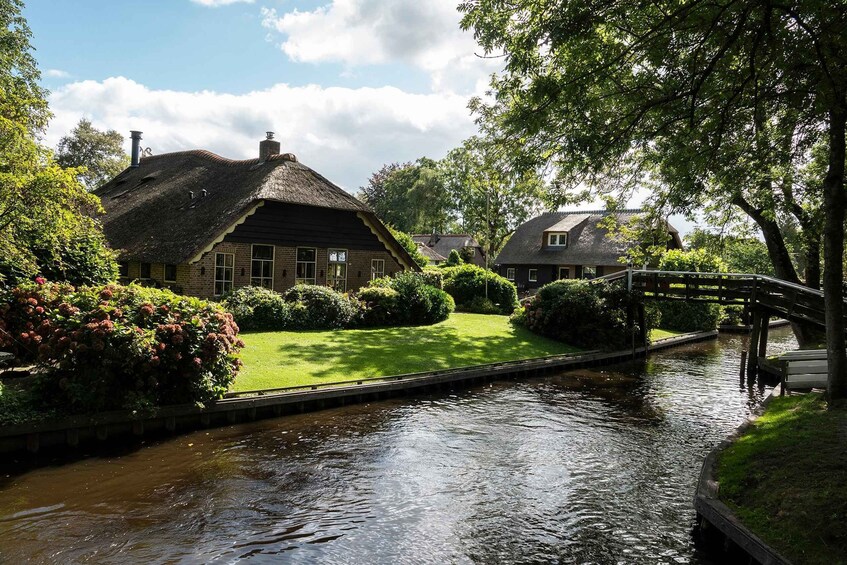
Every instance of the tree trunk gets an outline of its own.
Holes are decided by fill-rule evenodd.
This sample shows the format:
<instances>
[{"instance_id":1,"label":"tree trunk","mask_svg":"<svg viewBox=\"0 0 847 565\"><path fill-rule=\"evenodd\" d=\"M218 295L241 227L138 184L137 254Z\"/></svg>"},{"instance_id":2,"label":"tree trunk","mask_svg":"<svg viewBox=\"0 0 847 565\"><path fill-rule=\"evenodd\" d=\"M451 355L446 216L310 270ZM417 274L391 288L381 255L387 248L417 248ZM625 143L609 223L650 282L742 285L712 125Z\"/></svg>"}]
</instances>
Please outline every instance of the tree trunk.
<instances>
[{"instance_id":1,"label":"tree trunk","mask_svg":"<svg viewBox=\"0 0 847 565\"><path fill-rule=\"evenodd\" d=\"M777 278L797 284L802 284L791 260L783 235L777 222L769 218L760 210L755 208L740 195L733 198L733 203L741 208L750 218L754 220L761 230L766 243L769 257L773 265ZM820 343L821 334L815 328L792 322L791 327L800 347L810 347Z\"/></svg>"},{"instance_id":2,"label":"tree trunk","mask_svg":"<svg viewBox=\"0 0 847 565\"><path fill-rule=\"evenodd\" d=\"M820 259L821 250L819 241L809 238L806 242L806 249L805 253L806 257L805 275L805 284L811 288L820 289L821 278Z\"/></svg>"},{"instance_id":3,"label":"tree trunk","mask_svg":"<svg viewBox=\"0 0 847 565\"><path fill-rule=\"evenodd\" d=\"M831 407L847 398L847 355L845 355L845 335L843 289L844 224L846 203L844 182L845 160L845 123L847 123L847 109L842 96L830 111L828 170L823 184L825 213L824 234L824 264L823 287L825 302L826 337L828 356L828 395Z\"/></svg>"}]
</instances>

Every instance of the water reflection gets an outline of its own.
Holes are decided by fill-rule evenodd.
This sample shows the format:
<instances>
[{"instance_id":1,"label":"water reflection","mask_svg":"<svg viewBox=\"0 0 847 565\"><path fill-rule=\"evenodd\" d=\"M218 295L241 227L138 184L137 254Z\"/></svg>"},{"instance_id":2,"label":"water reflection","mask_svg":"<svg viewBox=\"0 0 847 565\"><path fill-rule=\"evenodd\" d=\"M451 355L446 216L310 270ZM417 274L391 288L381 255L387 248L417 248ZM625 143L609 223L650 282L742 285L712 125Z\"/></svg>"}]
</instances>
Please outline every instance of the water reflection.
<instances>
[{"instance_id":1,"label":"water reflection","mask_svg":"<svg viewBox=\"0 0 847 565\"><path fill-rule=\"evenodd\" d=\"M763 396L764 388L737 380L742 338L730 336L603 370L583 370L541 379L496 383L450 395L419 396L195 433L119 455L98 457L8 477L0 490L0 561L191 562L230 562L244 557L270 562L282 556L289 562L380 563L539 561L586 562L700 562L691 540L692 494L703 456L747 417ZM771 332L774 352L792 345L789 331Z\"/></svg>"}]
</instances>

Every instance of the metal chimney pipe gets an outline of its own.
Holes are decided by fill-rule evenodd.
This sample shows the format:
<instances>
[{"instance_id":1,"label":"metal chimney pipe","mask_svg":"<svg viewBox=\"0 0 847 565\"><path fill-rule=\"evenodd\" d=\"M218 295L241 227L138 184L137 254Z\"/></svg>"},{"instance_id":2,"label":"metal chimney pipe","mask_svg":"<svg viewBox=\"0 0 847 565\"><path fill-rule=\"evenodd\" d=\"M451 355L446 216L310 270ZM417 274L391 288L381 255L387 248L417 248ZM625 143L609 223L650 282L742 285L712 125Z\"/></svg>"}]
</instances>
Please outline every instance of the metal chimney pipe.
<instances>
[{"instance_id":1,"label":"metal chimney pipe","mask_svg":"<svg viewBox=\"0 0 847 565\"><path fill-rule=\"evenodd\" d=\"M142 138L142 132L133 130L129 133L131 133L132 146L131 153L131 168L138 168L140 161L140 142Z\"/></svg>"}]
</instances>

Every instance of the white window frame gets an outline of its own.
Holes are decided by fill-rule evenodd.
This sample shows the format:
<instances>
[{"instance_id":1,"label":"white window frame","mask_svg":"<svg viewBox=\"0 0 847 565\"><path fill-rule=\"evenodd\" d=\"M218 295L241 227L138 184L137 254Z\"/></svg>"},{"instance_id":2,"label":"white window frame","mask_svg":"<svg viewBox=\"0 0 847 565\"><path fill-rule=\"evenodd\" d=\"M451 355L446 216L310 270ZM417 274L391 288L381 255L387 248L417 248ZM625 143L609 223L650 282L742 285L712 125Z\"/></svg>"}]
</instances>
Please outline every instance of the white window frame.
<instances>
[{"instance_id":1,"label":"white window frame","mask_svg":"<svg viewBox=\"0 0 847 565\"><path fill-rule=\"evenodd\" d=\"M215 252L214 277L214 296L220 296L233 289L234 282L235 260L235 253L227 253ZM218 269L223 269L223 278L218 277ZM223 265L219 265L219 258L224 257ZM226 265L226 257L230 258L231 265ZM218 286L219 282L221 284L220 291ZM228 272L229 279L226 278Z\"/></svg>"},{"instance_id":2,"label":"white window frame","mask_svg":"<svg viewBox=\"0 0 847 565\"><path fill-rule=\"evenodd\" d=\"M537 282L537 279L538 269L534 269L532 268L528 270L528 282Z\"/></svg>"},{"instance_id":3,"label":"white window frame","mask_svg":"<svg viewBox=\"0 0 847 565\"><path fill-rule=\"evenodd\" d=\"M346 285L348 272L349 258L349 253L347 249L333 248L327 250L327 268L326 285L339 292L346 292ZM332 257L333 253L344 253L344 261L332 261ZM343 277L336 277L334 271L336 266L343 266Z\"/></svg>"},{"instance_id":4,"label":"white window frame","mask_svg":"<svg viewBox=\"0 0 847 565\"><path fill-rule=\"evenodd\" d=\"M268 244L251 244L250 284L252 286L258 286L270 289L273 289L274 281L275 255L276 246ZM270 259L257 259L254 255L254 250L256 246L261 247L270 247L272 251ZM266 263L270 263L270 277L261 276L263 270L262 268ZM259 263L260 267L260 276L256 277L252 274L255 263ZM254 283L257 281L258 279L258 284Z\"/></svg>"},{"instance_id":5,"label":"white window frame","mask_svg":"<svg viewBox=\"0 0 847 565\"><path fill-rule=\"evenodd\" d=\"M295 284L316 284L317 272L317 248L311 247L296 247L295 264ZM300 264L313 266L313 277L299 277L299 266ZM299 260L299 250L312 250L314 253L314 260L310 261L303 261Z\"/></svg>"},{"instance_id":6,"label":"white window frame","mask_svg":"<svg viewBox=\"0 0 847 565\"><path fill-rule=\"evenodd\" d=\"M177 265L173 264L166 264L162 263L163 273L163 282L168 283L177 283ZM174 277L169 279L167 275L169 266L172 266L174 269Z\"/></svg>"},{"instance_id":7,"label":"white window frame","mask_svg":"<svg viewBox=\"0 0 847 565\"><path fill-rule=\"evenodd\" d=\"M371 280L383 277L385 274L385 259L372 259L371 266Z\"/></svg>"},{"instance_id":8,"label":"white window frame","mask_svg":"<svg viewBox=\"0 0 847 565\"><path fill-rule=\"evenodd\" d=\"M597 278L597 269L596 265L583 265L582 268L582 277L583 279L587 279L585 272L586 269L590 269L594 272L591 278Z\"/></svg>"},{"instance_id":9,"label":"white window frame","mask_svg":"<svg viewBox=\"0 0 847 565\"><path fill-rule=\"evenodd\" d=\"M557 247L567 247L568 239L568 232L557 232L555 233L548 233L548 246ZM564 238L564 243L562 242L562 238Z\"/></svg>"},{"instance_id":10,"label":"white window frame","mask_svg":"<svg viewBox=\"0 0 847 565\"><path fill-rule=\"evenodd\" d=\"M510 267L506 269L506 279L510 281L514 281L515 279L515 269L514 267Z\"/></svg>"}]
</instances>

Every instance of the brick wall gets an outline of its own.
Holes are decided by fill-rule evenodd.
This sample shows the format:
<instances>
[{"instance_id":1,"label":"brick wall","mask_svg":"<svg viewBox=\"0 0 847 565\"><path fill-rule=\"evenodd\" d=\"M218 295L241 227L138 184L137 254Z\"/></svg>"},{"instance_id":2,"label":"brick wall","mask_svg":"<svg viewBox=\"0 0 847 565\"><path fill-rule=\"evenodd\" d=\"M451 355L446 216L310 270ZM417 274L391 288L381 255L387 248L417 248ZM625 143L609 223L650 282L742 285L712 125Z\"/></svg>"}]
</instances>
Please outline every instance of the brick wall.
<instances>
[{"instance_id":1,"label":"brick wall","mask_svg":"<svg viewBox=\"0 0 847 565\"><path fill-rule=\"evenodd\" d=\"M249 285L251 277L251 265L252 249L251 244L227 242L222 242L205 254L196 263L177 265L177 278L175 283L165 283L164 278L164 263L151 263L151 284L159 287L170 288L176 292L203 298L214 298L215 253L232 253L234 257L233 283L235 288ZM373 259L382 259L385 263L385 275L392 275L402 270L400 264L386 251L348 250L347 273L347 291L356 291L371 280L371 263ZM273 274L273 288L280 293L295 285L296 265L296 247L275 246ZM328 250L324 248L317 248L316 258L316 284L326 285L328 267ZM140 274L140 263L132 260L128 265L128 277L123 282L139 279Z\"/></svg>"}]
</instances>

